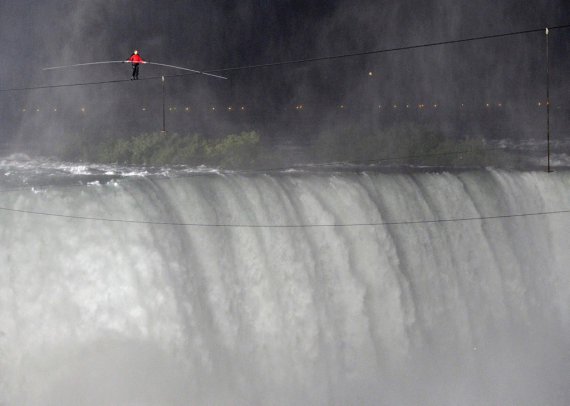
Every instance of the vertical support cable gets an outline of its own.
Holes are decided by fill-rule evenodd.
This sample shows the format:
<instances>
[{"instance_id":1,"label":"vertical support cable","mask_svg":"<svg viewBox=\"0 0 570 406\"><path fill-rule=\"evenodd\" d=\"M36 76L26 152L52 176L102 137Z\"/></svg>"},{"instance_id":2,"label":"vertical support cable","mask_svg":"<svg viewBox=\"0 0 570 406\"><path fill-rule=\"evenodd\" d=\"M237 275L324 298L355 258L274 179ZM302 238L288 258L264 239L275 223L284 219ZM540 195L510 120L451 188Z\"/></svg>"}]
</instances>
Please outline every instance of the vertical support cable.
<instances>
[{"instance_id":1,"label":"vertical support cable","mask_svg":"<svg viewBox=\"0 0 570 406\"><path fill-rule=\"evenodd\" d=\"M165 110L165 76L163 75L161 76L162 88L162 133L166 133L166 129Z\"/></svg>"},{"instance_id":2,"label":"vertical support cable","mask_svg":"<svg viewBox=\"0 0 570 406\"><path fill-rule=\"evenodd\" d=\"M547 129L547 172L552 172L551 168L550 151L550 71L549 48L549 29L547 28L545 29L546 49L546 109L547 115L546 119Z\"/></svg>"}]
</instances>

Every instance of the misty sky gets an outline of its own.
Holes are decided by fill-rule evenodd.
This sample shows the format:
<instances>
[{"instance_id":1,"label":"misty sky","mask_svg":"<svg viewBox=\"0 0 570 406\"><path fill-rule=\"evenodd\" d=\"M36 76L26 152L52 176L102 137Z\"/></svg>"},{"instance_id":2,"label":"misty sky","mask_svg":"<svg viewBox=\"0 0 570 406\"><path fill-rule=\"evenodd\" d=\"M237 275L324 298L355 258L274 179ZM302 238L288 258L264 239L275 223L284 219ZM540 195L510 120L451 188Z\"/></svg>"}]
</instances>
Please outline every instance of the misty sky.
<instances>
[{"instance_id":1,"label":"misty sky","mask_svg":"<svg viewBox=\"0 0 570 406\"><path fill-rule=\"evenodd\" d=\"M0 4L0 18L2 38L2 74L20 72L38 64L127 58L136 46L149 59L207 68L370 49L541 27L568 23L570 6L564 0L536 1L405 1L401 2L370 0L295 1L164 1L148 0L128 1L3 0Z\"/></svg>"},{"instance_id":2,"label":"misty sky","mask_svg":"<svg viewBox=\"0 0 570 406\"><path fill-rule=\"evenodd\" d=\"M96 61L126 59L136 47L147 60L207 70L215 68L361 51L566 24L570 23L570 3L564 0L516 1L479 0L411 1L338 0L324 1L231 1L210 0L186 1L126 0L122 1L2 0L0 4L0 88L52 83L129 78L128 66L107 66L42 73L41 67ZM172 103L217 104L232 103L285 108L299 103L324 105L353 104L440 102L450 100L482 103L487 100L527 99L540 97L543 75L544 35L531 35L345 60L229 73L230 80L224 83L193 77L176 79L171 85L169 96ZM12 97L23 105L50 101L73 106L83 101L104 100L108 112L117 104L124 105L124 90L79 88L55 94L1 94L2 98ZM553 59L559 69L553 69L553 84L565 92L570 33L563 29L552 39ZM158 94L157 85L151 84L139 87L130 95L144 102ZM162 70L145 65L140 77L161 74Z\"/></svg>"}]
</instances>

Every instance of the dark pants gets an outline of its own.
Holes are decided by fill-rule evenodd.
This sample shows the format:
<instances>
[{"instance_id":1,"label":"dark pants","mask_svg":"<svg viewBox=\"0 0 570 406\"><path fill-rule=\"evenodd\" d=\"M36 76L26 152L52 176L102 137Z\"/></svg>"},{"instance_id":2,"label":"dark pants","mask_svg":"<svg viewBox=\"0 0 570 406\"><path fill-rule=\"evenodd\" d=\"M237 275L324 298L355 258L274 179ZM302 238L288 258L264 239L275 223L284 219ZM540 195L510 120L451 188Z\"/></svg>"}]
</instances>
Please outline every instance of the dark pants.
<instances>
[{"instance_id":1,"label":"dark pants","mask_svg":"<svg viewBox=\"0 0 570 406\"><path fill-rule=\"evenodd\" d=\"M132 75L132 79L137 80L138 80L139 70L139 65L140 64L136 63L132 65L133 69Z\"/></svg>"}]
</instances>

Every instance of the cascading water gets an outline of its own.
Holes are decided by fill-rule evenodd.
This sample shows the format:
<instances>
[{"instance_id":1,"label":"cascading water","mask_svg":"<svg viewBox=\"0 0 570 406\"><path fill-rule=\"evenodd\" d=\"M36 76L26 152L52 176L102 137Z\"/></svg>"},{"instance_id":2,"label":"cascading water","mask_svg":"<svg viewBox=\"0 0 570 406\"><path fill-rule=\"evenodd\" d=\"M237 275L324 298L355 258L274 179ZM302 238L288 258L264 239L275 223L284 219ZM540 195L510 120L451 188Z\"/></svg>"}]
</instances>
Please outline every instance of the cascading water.
<instances>
[{"instance_id":1,"label":"cascading water","mask_svg":"<svg viewBox=\"0 0 570 406\"><path fill-rule=\"evenodd\" d=\"M478 217L569 210L570 172L528 173L482 170L456 173L383 174L379 173L289 173L261 175L205 173L182 176L121 177L80 187L62 184L1 192L0 207L48 214L143 221L130 223L59 217L0 210L0 405L186 405L190 404L265 405L524 404L570 404L570 213L437 223L365 225L375 223ZM354 226L279 228L217 227L179 225L191 223L205 225L360 225ZM28 182L43 175L4 167L4 179L20 175Z\"/></svg>"}]
</instances>

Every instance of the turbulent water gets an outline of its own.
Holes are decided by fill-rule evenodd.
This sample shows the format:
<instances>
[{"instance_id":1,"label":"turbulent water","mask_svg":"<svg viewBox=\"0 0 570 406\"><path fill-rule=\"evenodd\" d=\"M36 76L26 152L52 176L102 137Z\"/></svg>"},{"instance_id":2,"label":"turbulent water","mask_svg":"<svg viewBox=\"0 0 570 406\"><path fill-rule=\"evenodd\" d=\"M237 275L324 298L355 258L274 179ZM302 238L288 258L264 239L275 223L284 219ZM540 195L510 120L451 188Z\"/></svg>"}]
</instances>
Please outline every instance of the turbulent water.
<instances>
[{"instance_id":1,"label":"turbulent water","mask_svg":"<svg viewBox=\"0 0 570 406\"><path fill-rule=\"evenodd\" d=\"M1 161L0 172L0 404L13 405L299 405L431 405L485 404L570 405L570 213L561 213L474 220L478 218L570 210L570 170L552 173L485 170L413 174L298 171L272 174L221 173L208 170L145 170L110 167L77 167L15 159ZM241 226L315 226L319 227L236 227ZM421 222L461 218L465 221Z\"/></svg>"}]
</instances>

